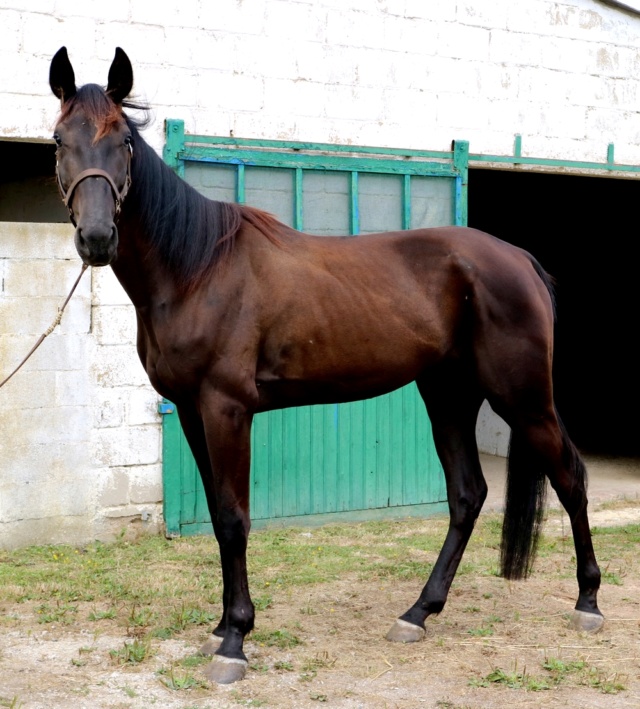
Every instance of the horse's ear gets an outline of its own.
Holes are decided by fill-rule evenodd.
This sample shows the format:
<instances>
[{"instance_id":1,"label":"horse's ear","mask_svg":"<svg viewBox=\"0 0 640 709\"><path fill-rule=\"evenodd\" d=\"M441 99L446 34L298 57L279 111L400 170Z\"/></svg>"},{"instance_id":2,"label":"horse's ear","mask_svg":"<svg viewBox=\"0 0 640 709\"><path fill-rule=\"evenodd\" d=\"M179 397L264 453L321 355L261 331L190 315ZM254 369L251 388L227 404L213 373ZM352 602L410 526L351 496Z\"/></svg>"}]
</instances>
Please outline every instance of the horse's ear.
<instances>
[{"instance_id":1,"label":"horse's ear","mask_svg":"<svg viewBox=\"0 0 640 709\"><path fill-rule=\"evenodd\" d=\"M115 56L109 71L107 93L116 104L120 105L129 94L133 86L133 71L131 63L127 55L120 47L116 48Z\"/></svg>"},{"instance_id":2,"label":"horse's ear","mask_svg":"<svg viewBox=\"0 0 640 709\"><path fill-rule=\"evenodd\" d=\"M50 69L49 83L54 94L64 103L74 96L76 92L75 77L73 69L69 59L66 47L62 46L54 56L51 62Z\"/></svg>"}]
</instances>

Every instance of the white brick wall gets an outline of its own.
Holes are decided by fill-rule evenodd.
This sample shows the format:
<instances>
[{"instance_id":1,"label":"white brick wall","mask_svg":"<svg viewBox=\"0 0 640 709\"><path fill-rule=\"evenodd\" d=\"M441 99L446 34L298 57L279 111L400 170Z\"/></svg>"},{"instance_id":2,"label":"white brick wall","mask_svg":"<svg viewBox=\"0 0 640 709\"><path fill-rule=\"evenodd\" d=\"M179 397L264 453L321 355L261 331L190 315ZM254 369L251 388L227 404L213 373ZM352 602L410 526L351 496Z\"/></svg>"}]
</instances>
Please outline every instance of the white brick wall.
<instances>
[{"instance_id":1,"label":"white brick wall","mask_svg":"<svg viewBox=\"0 0 640 709\"><path fill-rule=\"evenodd\" d=\"M97 538L108 539L125 527L140 531L159 531L161 522L161 426L157 408L158 397L149 385L135 350L135 315L111 271L97 269L86 273L64 314L60 325L44 342L31 359L1 390L0 416L0 548L32 543L79 542ZM0 379L13 369L51 323L81 268L73 244L73 228L66 225L0 223Z\"/></svg>"},{"instance_id":2,"label":"white brick wall","mask_svg":"<svg viewBox=\"0 0 640 709\"><path fill-rule=\"evenodd\" d=\"M78 82L105 82L115 47L122 46L134 62L137 95L152 104L154 120L146 136L157 150L162 149L164 118L184 118L187 132L445 150L454 138L470 140L472 153L512 153L514 133L522 134L525 156L604 161L607 144L614 141L619 162L640 163L640 19L592 0L509 0L453 0L437 3L420 0L183 0L179 3L137 1L5 0L0 8L0 137L48 141L58 108L48 86L49 59L62 44L69 49ZM96 270L83 283L59 329L2 396L0 411L0 545L110 535L129 519L149 518L148 528L157 527L161 492L160 424L154 395L134 351L135 323L127 298L109 270ZM47 325L75 275L77 260L67 229L0 227L0 373L9 369ZM506 432L491 429L483 412L479 428L490 449L503 452Z\"/></svg>"},{"instance_id":3,"label":"white brick wall","mask_svg":"<svg viewBox=\"0 0 640 709\"><path fill-rule=\"evenodd\" d=\"M23 3L4 3L0 13L0 94L0 136L48 139L56 108L47 86L48 59L63 44L68 45L79 82L104 81L116 44L125 48L135 64L137 92L153 105L156 120L148 136L156 148L161 148L163 118L184 117L188 131L203 133L329 141L360 143L362 137L385 146L447 149L452 138L472 138L473 152L511 152L514 133L522 133L524 148L540 157L568 158L562 144L577 142L572 155L585 160L602 160L607 142L614 140L618 159L631 161L640 151L637 126L640 19L592 0L507 2L503 0L457 1L442 3L316 0L230 0L151 4L145 0L116 0L110 3L38 0L25 12Z\"/></svg>"}]
</instances>

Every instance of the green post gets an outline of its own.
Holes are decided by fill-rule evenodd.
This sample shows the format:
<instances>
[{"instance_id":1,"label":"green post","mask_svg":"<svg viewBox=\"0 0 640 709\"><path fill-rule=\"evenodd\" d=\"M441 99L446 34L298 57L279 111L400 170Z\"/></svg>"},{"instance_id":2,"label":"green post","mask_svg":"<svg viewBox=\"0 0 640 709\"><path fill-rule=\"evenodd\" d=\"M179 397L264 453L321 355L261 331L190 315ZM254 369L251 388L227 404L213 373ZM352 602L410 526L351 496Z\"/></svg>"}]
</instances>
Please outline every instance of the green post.
<instances>
[{"instance_id":1,"label":"green post","mask_svg":"<svg viewBox=\"0 0 640 709\"><path fill-rule=\"evenodd\" d=\"M454 169L457 173L456 180L456 189L454 211L454 224L457 226L467 226L468 222L468 176L469 154L469 142L455 140L453 143L453 161Z\"/></svg>"},{"instance_id":2,"label":"green post","mask_svg":"<svg viewBox=\"0 0 640 709\"><path fill-rule=\"evenodd\" d=\"M300 168L296 168L294 175L294 224L294 228L299 231L303 230L304 223L303 214L303 170Z\"/></svg>"},{"instance_id":3,"label":"green post","mask_svg":"<svg viewBox=\"0 0 640 709\"><path fill-rule=\"evenodd\" d=\"M351 235L358 235L360 232L360 222L359 199L359 174L356 170L351 172L350 195L350 231Z\"/></svg>"},{"instance_id":4,"label":"green post","mask_svg":"<svg viewBox=\"0 0 640 709\"><path fill-rule=\"evenodd\" d=\"M245 165L241 163L237 165L236 180L236 201L240 204L246 204L246 192L245 169Z\"/></svg>"},{"instance_id":5,"label":"green post","mask_svg":"<svg viewBox=\"0 0 640 709\"><path fill-rule=\"evenodd\" d=\"M165 144L163 152L163 158L165 163L175 171L178 176L184 178L184 161L180 156L185 147L185 140L184 121L177 119L167 119L165 122Z\"/></svg>"},{"instance_id":6,"label":"green post","mask_svg":"<svg viewBox=\"0 0 640 709\"><path fill-rule=\"evenodd\" d=\"M163 459L162 463L163 483L163 512L165 527L165 533L167 537L176 537L181 535L181 497L182 493L181 478L181 471L182 467L180 437L181 431L179 419L174 406L164 398L158 409L162 416L162 453Z\"/></svg>"},{"instance_id":7,"label":"green post","mask_svg":"<svg viewBox=\"0 0 640 709\"><path fill-rule=\"evenodd\" d=\"M403 178L402 203L402 229L407 230L411 228L411 177L409 174L405 174Z\"/></svg>"}]
</instances>

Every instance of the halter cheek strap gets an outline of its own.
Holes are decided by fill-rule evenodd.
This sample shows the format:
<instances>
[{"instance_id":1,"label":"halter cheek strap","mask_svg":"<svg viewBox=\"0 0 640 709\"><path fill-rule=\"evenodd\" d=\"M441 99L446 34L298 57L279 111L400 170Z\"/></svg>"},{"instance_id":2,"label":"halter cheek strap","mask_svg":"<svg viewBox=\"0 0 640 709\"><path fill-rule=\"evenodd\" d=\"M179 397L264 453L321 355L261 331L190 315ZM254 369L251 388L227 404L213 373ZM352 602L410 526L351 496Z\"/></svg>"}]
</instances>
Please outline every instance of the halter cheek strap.
<instances>
[{"instance_id":1,"label":"halter cheek strap","mask_svg":"<svg viewBox=\"0 0 640 709\"><path fill-rule=\"evenodd\" d=\"M115 202L115 214L116 218L119 216L122 204L128 192L131 185L131 168L132 148L130 145L128 154L126 178L122 190L119 190L116 184L110 174L104 170L97 168L92 168L82 171L73 181L67 190L64 189L57 165L56 171L58 186L63 199L63 202L69 211L70 219L74 226L77 226L73 211L72 202L75 191L79 184L86 179L90 177L100 177L106 180L111 188Z\"/></svg>"}]
</instances>

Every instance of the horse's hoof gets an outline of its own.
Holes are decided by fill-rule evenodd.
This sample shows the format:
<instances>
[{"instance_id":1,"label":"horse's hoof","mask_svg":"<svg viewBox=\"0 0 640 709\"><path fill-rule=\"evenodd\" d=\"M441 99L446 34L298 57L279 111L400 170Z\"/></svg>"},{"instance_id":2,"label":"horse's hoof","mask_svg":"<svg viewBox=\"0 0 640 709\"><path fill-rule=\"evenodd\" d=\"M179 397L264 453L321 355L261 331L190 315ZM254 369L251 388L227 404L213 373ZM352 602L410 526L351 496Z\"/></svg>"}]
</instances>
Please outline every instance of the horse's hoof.
<instances>
[{"instance_id":1,"label":"horse's hoof","mask_svg":"<svg viewBox=\"0 0 640 709\"><path fill-rule=\"evenodd\" d=\"M246 660L225 657L216 655L212 661L204 668L204 675L210 681L219 684L230 684L242 680L245 676L248 664Z\"/></svg>"},{"instance_id":2,"label":"horse's hoof","mask_svg":"<svg viewBox=\"0 0 640 709\"><path fill-rule=\"evenodd\" d=\"M202 646L198 651L198 655L208 657L214 655L219 648L223 639L215 635L210 635L206 642Z\"/></svg>"},{"instance_id":3,"label":"horse's hoof","mask_svg":"<svg viewBox=\"0 0 640 709\"><path fill-rule=\"evenodd\" d=\"M604 618L601 614L582 611L576 609L573 612L570 622L571 627L576 630L591 633L597 633L603 626L604 622Z\"/></svg>"},{"instance_id":4,"label":"horse's hoof","mask_svg":"<svg viewBox=\"0 0 640 709\"><path fill-rule=\"evenodd\" d=\"M425 629L421 627L403 620L397 619L392 627L386 635L386 639L393 642L400 642L404 643L417 642L421 640L425 637L426 633Z\"/></svg>"}]
</instances>

